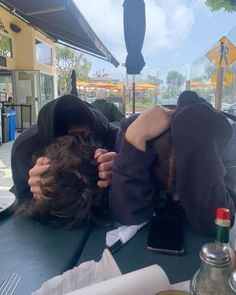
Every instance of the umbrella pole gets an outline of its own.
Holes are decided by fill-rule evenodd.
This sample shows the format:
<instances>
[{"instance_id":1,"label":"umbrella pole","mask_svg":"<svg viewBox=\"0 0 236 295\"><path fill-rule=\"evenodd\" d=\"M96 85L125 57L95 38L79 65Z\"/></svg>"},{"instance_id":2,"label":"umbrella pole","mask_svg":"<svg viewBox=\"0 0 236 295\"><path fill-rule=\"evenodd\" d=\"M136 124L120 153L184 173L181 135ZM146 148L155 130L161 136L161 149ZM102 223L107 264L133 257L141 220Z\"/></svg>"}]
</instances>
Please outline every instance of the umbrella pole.
<instances>
[{"instance_id":1,"label":"umbrella pole","mask_svg":"<svg viewBox=\"0 0 236 295\"><path fill-rule=\"evenodd\" d=\"M135 113L135 75L133 75L132 88L132 112Z\"/></svg>"},{"instance_id":2,"label":"umbrella pole","mask_svg":"<svg viewBox=\"0 0 236 295\"><path fill-rule=\"evenodd\" d=\"M123 113L126 114L126 87L127 86L123 85Z\"/></svg>"}]
</instances>

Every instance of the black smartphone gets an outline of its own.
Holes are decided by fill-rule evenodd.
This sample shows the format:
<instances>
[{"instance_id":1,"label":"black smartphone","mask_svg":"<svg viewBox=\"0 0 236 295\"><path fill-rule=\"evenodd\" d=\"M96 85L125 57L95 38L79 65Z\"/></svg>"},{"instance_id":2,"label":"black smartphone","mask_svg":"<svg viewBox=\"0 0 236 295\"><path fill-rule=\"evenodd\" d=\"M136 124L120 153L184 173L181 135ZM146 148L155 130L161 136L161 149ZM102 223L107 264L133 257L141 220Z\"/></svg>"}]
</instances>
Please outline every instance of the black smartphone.
<instances>
[{"instance_id":1,"label":"black smartphone","mask_svg":"<svg viewBox=\"0 0 236 295\"><path fill-rule=\"evenodd\" d=\"M147 248L148 250L165 254L178 255L183 255L185 251L184 248L184 234L183 221L181 218L168 216L153 216L150 222L148 237L147 242Z\"/></svg>"}]
</instances>

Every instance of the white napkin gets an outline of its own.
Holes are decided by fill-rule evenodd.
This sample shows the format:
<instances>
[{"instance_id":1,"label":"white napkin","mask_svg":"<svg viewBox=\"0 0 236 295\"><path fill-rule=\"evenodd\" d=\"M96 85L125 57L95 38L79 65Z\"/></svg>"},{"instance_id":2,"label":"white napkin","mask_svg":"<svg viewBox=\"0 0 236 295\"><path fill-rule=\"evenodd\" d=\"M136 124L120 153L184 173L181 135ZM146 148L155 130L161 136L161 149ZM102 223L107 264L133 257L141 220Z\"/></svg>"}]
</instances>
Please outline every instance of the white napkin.
<instances>
[{"instance_id":1,"label":"white napkin","mask_svg":"<svg viewBox=\"0 0 236 295\"><path fill-rule=\"evenodd\" d=\"M107 232L106 237L106 243L107 247L111 247L112 246L117 242L119 241L123 244L127 243L142 227L146 225L148 221L138 225L127 226L123 225L114 230Z\"/></svg>"},{"instance_id":2,"label":"white napkin","mask_svg":"<svg viewBox=\"0 0 236 295\"><path fill-rule=\"evenodd\" d=\"M45 282L38 291L32 293L32 295L62 295L66 293L98 283L121 275L121 272L109 250L105 249L101 259L98 263L92 260L81 264L79 266L67 271L61 275L53 277L53 278Z\"/></svg>"},{"instance_id":3,"label":"white napkin","mask_svg":"<svg viewBox=\"0 0 236 295\"><path fill-rule=\"evenodd\" d=\"M189 281L171 285L167 276L163 269L157 265L153 265L122 275L106 281L77 290L66 295L124 295L145 295L147 294L152 295L156 294L161 291L168 290L180 290L184 291L189 292Z\"/></svg>"}]
</instances>

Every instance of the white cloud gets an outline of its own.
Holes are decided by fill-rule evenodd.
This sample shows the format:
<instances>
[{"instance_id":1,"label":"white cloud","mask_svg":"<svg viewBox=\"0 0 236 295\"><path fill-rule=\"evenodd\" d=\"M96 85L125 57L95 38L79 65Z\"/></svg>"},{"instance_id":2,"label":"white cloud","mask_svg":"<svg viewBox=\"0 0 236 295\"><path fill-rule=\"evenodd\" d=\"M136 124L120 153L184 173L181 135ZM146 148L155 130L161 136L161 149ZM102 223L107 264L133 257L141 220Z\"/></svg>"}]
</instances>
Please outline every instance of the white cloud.
<instances>
[{"instance_id":1,"label":"white cloud","mask_svg":"<svg viewBox=\"0 0 236 295\"><path fill-rule=\"evenodd\" d=\"M125 57L125 46L123 34L123 10L122 6L123 2L122 0L75 0L75 2L78 6L80 10L93 29L97 35L112 53L114 56L120 60Z\"/></svg>"},{"instance_id":2,"label":"white cloud","mask_svg":"<svg viewBox=\"0 0 236 295\"><path fill-rule=\"evenodd\" d=\"M143 52L146 58L157 54L160 49L175 48L186 38L190 31L194 21L194 10L198 4L198 1L179 0L167 0L163 1L153 0L145 0L146 10L146 34L143 48ZM125 59L126 53L123 30L123 0L75 0L79 8L93 29L101 40L119 61L124 61Z\"/></svg>"},{"instance_id":3,"label":"white cloud","mask_svg":"<svg viewBox=\"0 0 236 295\"><path fill-rule=\"evenodd\" d=\"M146 6L146 33L144 47L144 52L149 55L160 49L171 48L175 48L188 34L190 30L193 23L194 17L193 10L185 4L185 1L163 1L164 5L158 4L162 1L148 0Z\"/></svg>"}]
</instances>

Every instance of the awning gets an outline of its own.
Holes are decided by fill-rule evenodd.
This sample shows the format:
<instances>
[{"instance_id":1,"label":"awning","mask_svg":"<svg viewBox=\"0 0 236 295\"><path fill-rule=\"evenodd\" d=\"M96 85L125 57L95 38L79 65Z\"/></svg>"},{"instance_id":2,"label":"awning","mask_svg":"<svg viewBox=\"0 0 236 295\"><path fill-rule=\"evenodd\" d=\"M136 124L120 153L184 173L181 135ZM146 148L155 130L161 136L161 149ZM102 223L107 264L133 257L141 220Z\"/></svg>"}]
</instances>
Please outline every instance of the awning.
<instances>
[{"instance_id":1,"label":"awning","mask_svg":"<svg viewBox=\"0 0 236 295\"><path fill-rule=\"evenodd\" d=\"M120 64L103 44L92 29L78 8L72 0L39 0L35 1L29 0L1 0L0 3L2 3L10 9L10 11L20 16L27 21L34 27L39 29L57 42L62 44L65 43L71 47L78 50L105 60L110 62L116 67Z\"/></svg>"}]
</instances>

